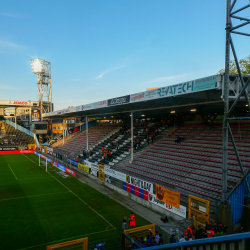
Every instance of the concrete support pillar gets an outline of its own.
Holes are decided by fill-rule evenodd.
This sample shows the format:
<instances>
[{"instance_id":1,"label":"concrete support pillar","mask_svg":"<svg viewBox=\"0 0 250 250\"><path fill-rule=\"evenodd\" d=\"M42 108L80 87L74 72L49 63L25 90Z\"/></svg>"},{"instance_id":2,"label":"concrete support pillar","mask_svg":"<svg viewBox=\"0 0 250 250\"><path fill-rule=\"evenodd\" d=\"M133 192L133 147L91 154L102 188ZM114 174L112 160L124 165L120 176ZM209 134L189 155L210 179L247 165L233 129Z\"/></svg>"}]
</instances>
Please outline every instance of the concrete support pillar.
<instances>
[{"instance_id":1,"label":"concrete support pillar","mask_svg":"<svg viewBox=\"0 0 250 250\"><path fill-rule=\"evenodd\" d=\"M133 110L131 113L131 163L133 160L133 152L134 148L133 137L133 119L134 121L133 116Z\"/></svg>"},{"instance_id":2,"label":"concrete support pillar","mask_svg":"<svg viewBox=\"0 0 250 250\"><path fill-rule=\"evenodd\" d=\"M88 118L86 115L86 133L87 147L87 151L89 149L88 144Z\"/></svg>"},{"instance_id":3,"label":"concrete support pillar","mask_svg":"<svg viewBox=\"0 0 250 250\"><path fill-rule=\"evenodd\" d=\"M64 143L64 122L65 122L63 118L63 145Z\"/></svg>"},{"instance_id":4,"label":"concrete support pillar","mask_svg":"<svg viewBox=\"0 0 250 250\"><path fill-rule=\"evenodd\" d=\"M223 224L228 226L228 234L234 233L233 232L233 220L231 204L225 203L223 203L223 202L219 204L218 209L218 224Z\"/></svg>"}]
</instances>

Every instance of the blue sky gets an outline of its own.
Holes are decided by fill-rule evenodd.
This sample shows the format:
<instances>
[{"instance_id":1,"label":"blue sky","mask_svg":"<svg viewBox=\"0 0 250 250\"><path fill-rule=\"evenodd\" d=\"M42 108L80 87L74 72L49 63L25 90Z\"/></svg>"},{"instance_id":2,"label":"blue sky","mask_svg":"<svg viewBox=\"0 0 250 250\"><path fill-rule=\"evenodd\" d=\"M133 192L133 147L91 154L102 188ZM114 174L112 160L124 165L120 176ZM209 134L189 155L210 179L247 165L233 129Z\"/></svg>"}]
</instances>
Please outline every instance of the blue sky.
<instances>
[{"instance_id":1,"label":"blue sky","mask_svg":"<svg viewBox=\"0 0 250 250\"><path fill-rule=\"evenodd\" d=\"M225 16L226 0L220 0L104 0L69 0L31 1L1 0L0 5L0 100L37 100L36 75L32 74L29 59L38 57L51 62L53 101L56 109L79 105L110 98L143 91L148 87L160 87L215 74L224 67L225 35ZM238 55L241 59L249 55L249 38L241 37L235 39ZM247 0L238 1L247 4ZM249 11L245 16L250 16Z\"/></svg>"}]
</instances>

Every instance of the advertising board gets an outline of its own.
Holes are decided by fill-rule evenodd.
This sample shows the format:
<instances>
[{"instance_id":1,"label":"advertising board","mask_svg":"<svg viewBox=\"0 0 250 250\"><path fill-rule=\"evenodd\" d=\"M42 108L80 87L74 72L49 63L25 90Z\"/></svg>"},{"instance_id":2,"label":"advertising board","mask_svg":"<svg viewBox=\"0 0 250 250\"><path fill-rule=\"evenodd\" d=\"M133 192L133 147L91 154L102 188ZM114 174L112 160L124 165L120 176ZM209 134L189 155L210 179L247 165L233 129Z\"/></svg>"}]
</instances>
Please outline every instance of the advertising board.
<instances>
[{"instance_id":1,"label":"advertising board","mask_svg":"<svg viewBox=\"0 0 250 250\"><path fill-rule=\"evenodd\" d=\"M64 166L59 163L57 163L57 167L61 170L65 172L65 166Z\"/></svg>"},{"instance_id":2,"label":"advertising board","mask_svg":"<svg viewBox=\"0 0 250 250\"><path fill-rule=\"evenodd\" d=\"M79 169L87 173L91 172L89 171L89 167L86 166L80 163L78 163L78 169Z\"/></svg>"},{"instance_id":3,"label":"advertising board","mask_svg":"<svg viewBox=\"0 0 250 250\"><path fill-rule=\"evenodd\" d=\"M67 158L67 163L72 165L76 167L78 167L78 162L74 160Z\"/></svg>"},{"instance_id":4,"label":"advertising board","mask_svg":"<svg viewBox=\"0 0 250 250\"><path fill-rule=\"evenodd\" d=\"M105 175L106 175L110 176L118 180L120 180L124 182L126 182L126 174L120 172L112 169L109 169L105 168Z\"/></svg>"},{"instance_id":5,"label":"advertising board","mask_svg":"<svg viewBox=\"0 0 250 250\"><path fill-rule=\"evenodd\" d=\"M82 111L87 110L93 109L93 103L90 104L82 105Z\"/></svg>"},{"instance_id":6,"label":"advertising board","mask_svg":"<svg viewBox=\"0 0 250 250\"><path fill-rule=\"evenodd\" d=\"M154 204L163 208L167 210L184 218L186 218L186 207L181 205L180 204L180 208L178 209L157 199L155 194L149 194L149 201Z\"/></svg>"},{"instance_id":7,"label":"advertising board","mask_svg":"<svg viewBox=\"0 0 250 250\"><path fill-rule=\"evenodd\" d=\"M108 101L107 105L110 106L120 105L125 104L130 102L130 95L126 95L128 96L117 97L119 98L108 99L107 101Z\"/></svg>"},{"instance_id":8,"label":"advertising board","mask_svg":"<svg viewBox=\"0 0 250 250\"><path fill-rule=\"evenodd\" d=\"M75 171L72 170L66 167L65 168L65 172L69 173L70 174L75 177L76 177L76 175Z\"/></svg>"},{"instance_id":9,"label":"advertising board","mask_svg":"<svg viewBox=\"0 0 250 250\"><path fill-rule=\"evenodd\" d=\"M99 169L98 166L97 166L93 164L92 163L91 167L90 171L91 169L90 174L96 177L98 177L98 173Z\"/></svg>"},{"instance_id":10,"label":"advertising board","mask_svg":"<svg viewBox=\"0 0 250 250\"><path fill-rule=\"evenodd\" d=\"M162 201L163 202L172 206L179 209L180 207L180 194L179 192L175 192L165 188L158 185L156 185L156 195L157 199Z\"/></svg>"},{"instance_id":11,"label":"advertising board","mask_svg":"<svg viewBox=\"0 0 250 250\"><path fill-rule=\"evenodd\" d=\"M143 180L127 175L126 176L126 181L127 183L132 185L136 187L138 187L149 192L149 193L153 194L153 184Z\"/></svg>"},{"instance_id":12,"label":"advertising board","mask_svg":"<svg viewBox=\"0 0 250 250\"><path fill-rule=\"evenodd\" d=\"M9 147L4 148L6 147L2 147L1 146L0 151L13 151L19 149L17 147L7 148Z\"/></svg>"},{"instance_id":13,"label":"advertising board","mask_svg":"<svg viewBox=\"0 0 250 250\"><path fill-rule=\"evenodd\" d=\"M131 193L143 199L148 201L149 193L148 191L144 190L143 189L130 184L125 182L123 182L123 189L130 193Z\"/></svg>"}]
</instances>

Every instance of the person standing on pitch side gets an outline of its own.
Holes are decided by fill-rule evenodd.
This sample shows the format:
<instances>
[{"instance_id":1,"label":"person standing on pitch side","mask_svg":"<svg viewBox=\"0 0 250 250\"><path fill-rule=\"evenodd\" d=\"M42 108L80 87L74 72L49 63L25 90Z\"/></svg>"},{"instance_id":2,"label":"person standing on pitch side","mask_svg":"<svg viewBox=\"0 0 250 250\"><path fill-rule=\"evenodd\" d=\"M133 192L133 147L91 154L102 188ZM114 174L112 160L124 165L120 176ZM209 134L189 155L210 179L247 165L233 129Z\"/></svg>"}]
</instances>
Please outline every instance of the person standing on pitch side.
<instances>
[{"instance_id":1,"label":"person standing on pitch side","mask_svg":"<svg viewBox=\"0 0 250 250\"><path fill-rule=\"evenodd\" d=\"M130 228L134 228L136 224L135 221L135 215L134 217L133 212L130 213L129 224Z\"/></svg>"}]
</instances>

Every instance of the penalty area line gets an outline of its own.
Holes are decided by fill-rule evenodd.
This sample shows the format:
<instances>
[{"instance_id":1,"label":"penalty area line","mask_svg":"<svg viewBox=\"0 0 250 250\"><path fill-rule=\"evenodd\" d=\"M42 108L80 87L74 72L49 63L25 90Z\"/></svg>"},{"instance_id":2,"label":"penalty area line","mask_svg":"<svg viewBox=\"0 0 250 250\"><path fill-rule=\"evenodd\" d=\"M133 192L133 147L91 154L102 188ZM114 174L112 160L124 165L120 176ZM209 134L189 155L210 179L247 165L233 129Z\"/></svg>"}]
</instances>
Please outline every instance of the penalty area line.
<instances>
[{"instance_id":1,"label":"penalty area line","mask_svg":"<svg viewBox=\"0 0 250 250\"><path fill-rule=\"evenodd\" d=\"M16 179L17 181L18 179L15 174L13 170L12 169L8 163L8 165L9 167Z\"/></svg>"},{"instance_id":2,"label":"penalty area line","mask_svg":"<svg viewBox=\"0 0 250 250\"><path fill-rule=\"evenodd\" d=\"M117 229L111 229L109 230L105 230L97 232L87 234L83 235L79 235L74 237L62 239L57 241L50 242L38 245L25 248L17 249L20 250L24 250L31 249L46 245L49 245L62 242L72 240L79 238L81 238L87 236L96 234L101 233L112 231Z\"/></svg>"},{"instance_id":3,"label":"penalty area line","mask_svg":"<svg viewBox=\"0 0 250 250\"><path fill-rule=\"evenodd\" d=\"M76 197L90 209L94 212L105 221L111 226L115 229L116 229L113 225L100 214L89 205L76 194L73 192L61 182L56 178L52 175L50 174L52 173L46 172L51 176L58 182L63 186ZM22 154L24 156L29 159L29 160L33 162L40 167L38 164L28 157L26 155Z\"/></svg>"}]
</instances>

